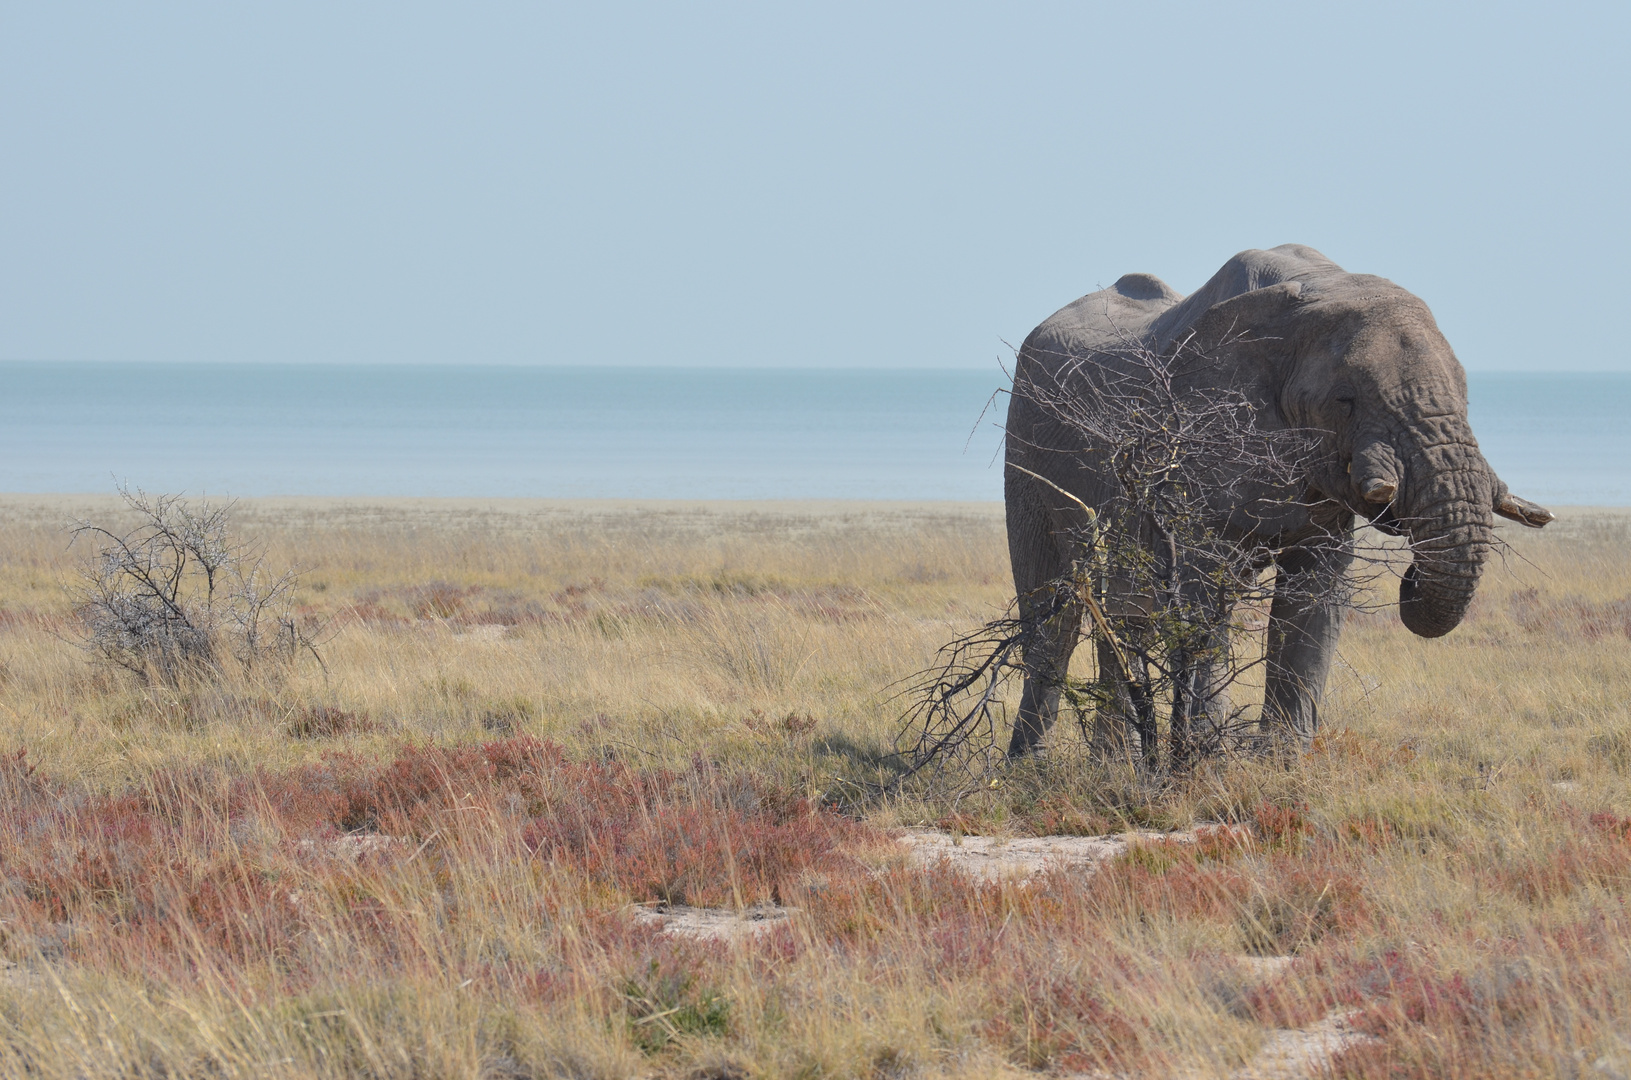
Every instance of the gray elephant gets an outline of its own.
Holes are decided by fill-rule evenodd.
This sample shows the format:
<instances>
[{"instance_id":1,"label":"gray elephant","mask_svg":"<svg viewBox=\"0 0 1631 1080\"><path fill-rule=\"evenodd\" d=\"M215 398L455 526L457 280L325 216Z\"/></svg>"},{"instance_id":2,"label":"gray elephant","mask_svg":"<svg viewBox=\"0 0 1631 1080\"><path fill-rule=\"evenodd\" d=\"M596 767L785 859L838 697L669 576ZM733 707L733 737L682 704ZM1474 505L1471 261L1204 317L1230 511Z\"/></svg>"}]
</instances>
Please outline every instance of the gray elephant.
<instances>
[{"instance_id":1,"label":"gray elephant","mask_svg":"<svg viewBox=\"0 0 1631 1080\"><path fill-rule=\"evenodd\" d=\"M1089 399L1112 377L1137 377L1126 365L1129 344L1157 356L1197 341L1209 343L1207 362L1191 379L1211 380L1248 400L1262 429L1310 431L1311 448L1295 484L1249 496L1276 511L1241 518L1239 491L1215 509L1217 530L1270 555L1278 590L1270 605L1262 727L1293 745L1311 738L1346 608L1339 598L1353 558L1351 535L1356 514L1410 540L1413 559L1399 586L1400 618L1417 635L1437 638L1456 627L1466 612L1493 542L1493 514L1539 528L1554 518L1549 511L1512 495L1483 458L1467 421L1466 375L1423 301L1383 278L1348 273L1310 247L1288 245L1238 254L1187 299L1150 274L1131 274L1057 312L1028 335L1019 353L1006 427L1005 498L1012 570L1022 617L1040 628L1024 647L1025 686L1008 753L1017 757L1037 747L1058 713L1062 680L1079 637L1082 603L1055 587L1070 574L1090 512L1114 496L1117 480L1099 448L1088 446L1050 403L1061 393ZM1112 657L1100 635L1100 671L1110 672ZM1115 603L1113 571L1104 604Z\"/></svg>"}]
</instances>

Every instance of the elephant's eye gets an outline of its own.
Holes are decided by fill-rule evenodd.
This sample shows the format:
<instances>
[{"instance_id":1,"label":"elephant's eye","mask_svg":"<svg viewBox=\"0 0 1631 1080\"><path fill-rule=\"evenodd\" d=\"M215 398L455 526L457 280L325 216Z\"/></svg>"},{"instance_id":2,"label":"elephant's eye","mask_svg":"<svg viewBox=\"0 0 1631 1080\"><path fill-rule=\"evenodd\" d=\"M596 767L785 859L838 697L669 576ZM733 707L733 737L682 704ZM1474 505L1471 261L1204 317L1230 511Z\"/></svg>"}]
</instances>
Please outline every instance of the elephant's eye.
<instances>
[{"instance_id":1,"label":"elephant's eye","mask_svg":"<svg viewBox=\"0 0 1631 1080\"><path fill-rule=\"evenodd\" d=\"M1341 407L1347 417L1353 417L1356 407L1356 397L1344 395L1345 396L1338 396L1335 400L1337 405Z\"/></svg>"}]
</instances>

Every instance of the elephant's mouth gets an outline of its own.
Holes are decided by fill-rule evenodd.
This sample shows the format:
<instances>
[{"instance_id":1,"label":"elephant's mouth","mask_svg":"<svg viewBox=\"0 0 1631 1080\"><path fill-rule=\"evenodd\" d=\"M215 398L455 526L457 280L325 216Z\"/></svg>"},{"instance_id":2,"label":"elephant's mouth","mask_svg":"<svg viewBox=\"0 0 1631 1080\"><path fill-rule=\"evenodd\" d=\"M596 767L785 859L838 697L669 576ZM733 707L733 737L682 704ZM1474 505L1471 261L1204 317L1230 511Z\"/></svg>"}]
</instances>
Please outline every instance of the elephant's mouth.
<instances>
[{"instance_id":1,"label":"elephant's mouth","mask_svg":"<svg viewBox=\"0 0 1631 1080\"><path fill-rule=\"evenodd\" d=\"M1396 511L1396 503L1390 502L1379 510L1369 517L1369 525L1387 536L1401 536L1406 535L1406 530L1401 524Z\"/></svg>"}]
</instances>

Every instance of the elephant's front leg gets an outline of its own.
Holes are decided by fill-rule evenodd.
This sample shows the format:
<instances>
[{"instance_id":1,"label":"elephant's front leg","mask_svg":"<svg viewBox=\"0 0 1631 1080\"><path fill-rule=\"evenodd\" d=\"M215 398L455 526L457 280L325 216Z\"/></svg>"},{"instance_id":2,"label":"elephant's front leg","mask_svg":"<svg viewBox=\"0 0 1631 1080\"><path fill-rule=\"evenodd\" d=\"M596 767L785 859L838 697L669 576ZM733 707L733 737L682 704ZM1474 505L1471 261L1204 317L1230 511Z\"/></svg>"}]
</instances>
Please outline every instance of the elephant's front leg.
<instances>
[{"instance_id":1,"label":"elephant's front leg","mask_svg":"<svg viewBox=\"0 0 1631 1080\"><path fill-rule=\"evenodd\" d=\"M1316 550L1293 548L1283 552L1276 558L1277 574L1269 620L1265 696L1261 725L1265 733L1280 744L1306 746L1320 724L1318 711L1347 610L1345 579L1354 556L1350 545L1343 546Z\"/></svg>"}]
</instances>

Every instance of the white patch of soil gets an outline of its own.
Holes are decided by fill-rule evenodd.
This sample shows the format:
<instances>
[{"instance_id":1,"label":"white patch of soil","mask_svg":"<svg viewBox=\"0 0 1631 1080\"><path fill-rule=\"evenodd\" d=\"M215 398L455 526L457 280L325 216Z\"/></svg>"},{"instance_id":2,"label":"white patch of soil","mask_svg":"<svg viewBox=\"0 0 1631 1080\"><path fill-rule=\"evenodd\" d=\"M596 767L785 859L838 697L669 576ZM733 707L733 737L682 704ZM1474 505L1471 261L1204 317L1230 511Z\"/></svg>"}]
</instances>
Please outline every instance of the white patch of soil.
<instances>
[{"instance_id":1,"label":"white patch of soil","mask_svg":"<svg viewBox=\"0 0 1631 1080\"><path fill-rule=\"evenodd\" d=\"M1259 1051L1252 1060L1231 1074L1230 1080L1310 1080L1328 1075L1332 1060L1341 1052L1356 1046L1379 1042L1375 1037L1352 1027L1356 1012L1331 1013L1321 1020L1302 1028L1276 1030L1269 1033Z\"/></svg>"},{"instance_id":2,"label":"white patch of soil","mask_svg":"<svg viewBox=\"0 0 1631 1080\"><path fill-rule=\"evenodd\" d=\"M1194 829L1174 832L1138 831L1102 836L1058 836L1003 838L967 835L960 836L941 829L915 828L906 830L898 841L908 847L912 860L925 866L947 861L956 868L990 881L1015 880L1022 882L1048 869L1066 869L1093 872L1102 863L1126 852L1134 843L1161 841L1187 843L1195 841Z\"/></svg>"},{"instance_id":3,"label":"white patch of soil","mask_svg":"<svg viewBox=\"0 0 1631 1080\"><path fill-rule=\"evenodd\" d=\"M741 910L704 908L677 905L653 907L638 906L633 909L635 921L640 924L656 926L660 932L701 939L735 942L750 938L787 924L796 909L767 905L760 905Z\"/></svg>"},{"instance_id":4,"label":"white patch of soil","mask_svg":"<svg viewBox=\"0 0 1631 1080\"><path fill-rule=\"evenodd\" d=\"M1246 967L1255 979L1270 979L1283 973L1294 961L1296 957L1281 955L1260 956L1254 955L1241 955L1236 959L1242 966Z\"/></svg>"},{"instance_id":5,"label":"white patch of soil","mask_svg":"<svg viewBox=\"0 0 1631 1080\"><path fill-rule=\"evenodd\" d=\"M352 833L324 841L309 839L300 840L297 846L303 851L315 851L335 857L354 861L366 854L389 850L403 843L398 837L369 833Z\"/></svg>"}]
</instances>

